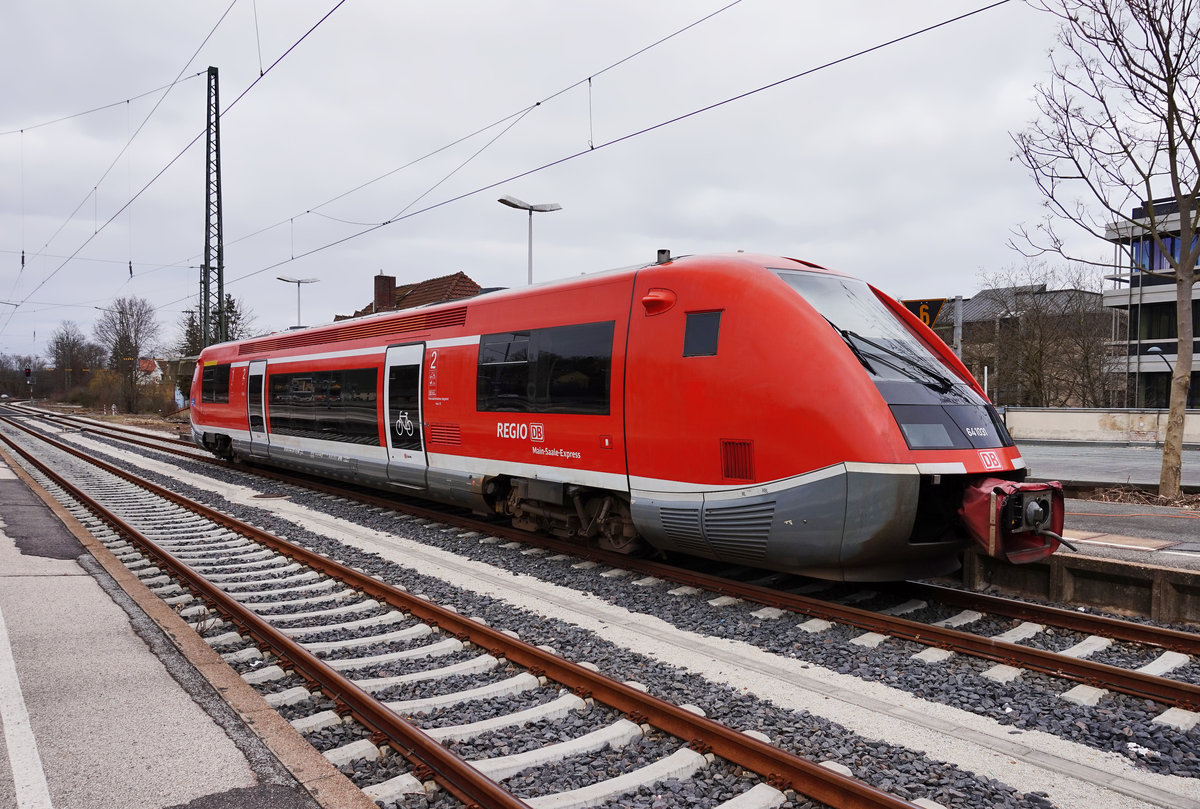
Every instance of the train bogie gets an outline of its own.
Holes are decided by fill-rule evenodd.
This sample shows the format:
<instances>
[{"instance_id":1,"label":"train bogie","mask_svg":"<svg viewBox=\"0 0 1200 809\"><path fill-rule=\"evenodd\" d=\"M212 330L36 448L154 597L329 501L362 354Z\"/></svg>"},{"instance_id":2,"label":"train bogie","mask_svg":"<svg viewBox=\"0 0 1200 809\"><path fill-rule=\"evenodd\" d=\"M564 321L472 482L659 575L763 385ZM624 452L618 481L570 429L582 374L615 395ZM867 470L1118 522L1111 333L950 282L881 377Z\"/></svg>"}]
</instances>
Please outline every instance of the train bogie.
<instances>
[{"instance_id":1,"label":"train bogie","mask_svg":"<svg viewBox=\"0 0 1200 809\"><path fill-rule=\"evenodd\" d=\"M194 378L192 418L195 440L218 455L258 460L405 492L509 518L516 525L630 552L643 547L832 578L875 580L943 573L953 568L985 505L960 516L970 486L993 477L1025 488L1020 455L969 373L928 329L864 283L795 260L737 255L684 259L207 348ZM1062 509L1049 505L1044 515L991 545L998 556L1020 545L1022 560L1052 551Z\"/></svg>"}]
</instances>

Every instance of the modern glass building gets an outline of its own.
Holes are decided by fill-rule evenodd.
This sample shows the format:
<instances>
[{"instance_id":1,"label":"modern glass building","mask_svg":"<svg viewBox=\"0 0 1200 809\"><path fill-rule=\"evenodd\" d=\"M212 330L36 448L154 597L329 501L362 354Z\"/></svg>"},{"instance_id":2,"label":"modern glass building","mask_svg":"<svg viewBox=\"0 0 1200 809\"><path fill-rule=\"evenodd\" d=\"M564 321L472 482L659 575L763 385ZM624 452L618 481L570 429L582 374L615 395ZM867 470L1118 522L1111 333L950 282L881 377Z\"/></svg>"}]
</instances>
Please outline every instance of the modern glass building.
<instances>
[{"instance_id":1,"label":"modern glass building","mask_svg":"<svg viewBox=\"0 0 1200 809\"><path fill-rule=\"evenodd\" d=\"M1168 403L1170 377L1178 357L1176 282L1166 250L1177 260L1181 247L1178 205L1173 199L1153 201L1153 214L1163 238L1161 248L1150 232L1148 205L1142 205L1132 211L1131 218L1146 225L1123 222L1107 227L1105 238L1114 244L1114 273L1106 277L1114 287L1103 292L1104 306L1127 311L1126 330L1116 341L1116 346L1124 350L1114 353L1112 371L1127 374L1127 400L1123 406L1134 408L1165 408ZM1192 326L1194 335L1200 336L1200 289L1192 288ZM1187 408L1196 408L1200 397L1198 372L1193 371ZM1200 340L1195 340L1192 348L1194 368L1200 366L1195 360L1200 352Z\"/></svg>"}]
</instances>

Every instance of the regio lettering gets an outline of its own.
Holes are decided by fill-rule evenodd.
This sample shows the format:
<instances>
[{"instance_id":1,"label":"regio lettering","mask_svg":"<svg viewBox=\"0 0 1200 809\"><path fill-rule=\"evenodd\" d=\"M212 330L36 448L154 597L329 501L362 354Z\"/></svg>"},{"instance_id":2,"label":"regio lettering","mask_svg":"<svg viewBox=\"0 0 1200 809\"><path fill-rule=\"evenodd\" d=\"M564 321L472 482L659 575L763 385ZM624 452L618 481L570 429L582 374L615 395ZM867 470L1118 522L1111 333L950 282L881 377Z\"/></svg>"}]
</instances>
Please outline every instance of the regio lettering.
<instances>
[{"instance_id":1,"label":"regio lettering","mask_svg":"<svg viewBox=\"0 0 1200 809\"><path fill-rule=\"evenodd\" d=\"M528 424L498 422L497 427L497 437L518 440L524 440L528 439Z\"/></svg>"}]
</instances>

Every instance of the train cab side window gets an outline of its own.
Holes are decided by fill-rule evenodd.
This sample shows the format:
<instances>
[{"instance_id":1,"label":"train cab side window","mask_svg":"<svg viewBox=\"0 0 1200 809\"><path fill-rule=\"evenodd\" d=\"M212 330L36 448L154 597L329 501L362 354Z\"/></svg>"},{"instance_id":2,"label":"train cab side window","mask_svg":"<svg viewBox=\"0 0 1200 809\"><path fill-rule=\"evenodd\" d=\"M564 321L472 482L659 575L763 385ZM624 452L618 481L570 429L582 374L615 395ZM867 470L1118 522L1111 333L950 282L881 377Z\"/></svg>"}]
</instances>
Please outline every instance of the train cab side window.
<instances>
[{"instance_id":1,"label":"train cab side window","mask_svg":"<svg viewBox=\"0 0 1200 809\"><path fill-rule=\"evenodd\" d=\"M201 390L201 402L206 403L229 403L230 364L225 364L219 365L206 365L203 370Z\"/></svg>"},{"instance_id":2,"label":"train cab side window","mask_svg":"<svg viewBox=\"0 0 1200 809\"><path fill-rule=\"evenodd\" d=\"M687 312L686 319L683 352L683 357L713 356L717 355L721 311L709 312Z\"/></svg>"}]
</instances>

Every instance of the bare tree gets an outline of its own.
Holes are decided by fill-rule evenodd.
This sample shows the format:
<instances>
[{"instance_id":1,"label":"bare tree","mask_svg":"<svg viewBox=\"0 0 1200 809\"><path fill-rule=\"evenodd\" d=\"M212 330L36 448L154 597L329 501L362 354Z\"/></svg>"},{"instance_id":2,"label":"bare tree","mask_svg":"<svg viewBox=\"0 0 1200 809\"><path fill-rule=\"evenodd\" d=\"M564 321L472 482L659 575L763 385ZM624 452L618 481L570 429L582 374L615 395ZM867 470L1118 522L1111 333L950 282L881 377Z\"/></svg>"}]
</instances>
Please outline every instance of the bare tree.
<instances>
[{"instance_id":1,"label":"bare tree","mask_svg":"<svg viewBox=\"0 0 1200 809\"><path fill-rule=\"evenodd\" d=\"M204 336L195 310L186 310L177 322L178 335L171 349L178 357L197 356L204 347ZM240 340L253 336L256 316L242 299L235 299L232 295L226 294L224 307L228 340Z\"/></svg>"},{"instance_id":2,"label":"bare tree","mask_svg":"<svg viewBox=\"0 0 1200 809\"><path fill-rule=\"evenodd\" d=\"M147 375L141 368L138 360L154 352L159 332L159 325L155 317L155 309L149 302L140 298L131 297L117 299L104 309L102 315L95 325L96 340L108 350L108 368L118 374L121 381L121 393L124 400L123 405L130 412L137 412L141 386Z\"/></svg>"},{"instance_id":3,"label":"bare tree","mask_svg":"<svg viewBox=\"0 0 1200 809\"><path fill-rule=\"evenodd\" d=\"M232 341L245 339L255 335L256 315L240 297L236 299L227 292L225 306L228 339Z\"/></svg>"},{"instance_id":4,"label":"bare tree","mask_svg":"<svg viewBox=\"0 0 1200 809\"><path fill-rule=\"evenodd\" d=\"M1200 245L1197 241L1197 196L1200 192L1200 119L1196 102L1200 96L1200 11L1195 0L1030 0L1032 5L1059 18L1058 47L1051 51L1051 79L1037 88L1038 118L1027 130L1014 136L1020 161L1029 168L1046 199L1048 216L1035 232L1023 231L1026 242L1037 250L1064 252L1064 242L1054 230L1055 221L1068 221L1101 238L1113 224L1154 240L1175 280L1178 327L1178 359L1173 372L1159 492L1168 497L1179 496L1184 417L1192 369L1192 290ZM1168 235L1179 234L1177 254L1166 242ZM1133 220L1134 206L1144 207L1146 220ZM1165 199L1173 203L1162 208L1153 203Z\"/></svg>"},{"instance_id":5,"label":"bare tree","mask_svg":"<svg viewBox=\"0 0 1200 809\"><path fill-rule=\"evenodd\" d=\"M67 320L62 322L47 344L47 351L62 383L62 388L65 392L84 382L82 374L83 369L92 367L98 357L103 357L103 349L88 340L75 322Z\"/></svg>"},{"instance_id":6,"label":"bare tree","mask_svg":"<svg viewBox=\"0 0 1200 809\"><path fill-rule=\"evenodd\" d=\"M42 363L40 358L28 355L16 355L0 354L0 393L19 398L30 393L29 381L24 374L24 369L29 368L34 375L40 370Z\"/></svg>"},{"instance_id":7,"label":"bare tree","mask_svg":"<svg viewBox=\"0 0 1200 809\"><path fill-rule=\"evenodd\" d=\"M1071 265L1062 271L1038 262L981 275L981 291L970 301L971 321L964 324L963 359L977 376L986 365L997 385L994 399L999 403L1041 407L1098 407L1108 405L1115 376L1105 368L1113 318L1122 315L1103 307L1097 273L1083 265Z\"/></svg>"}]
</instances>

